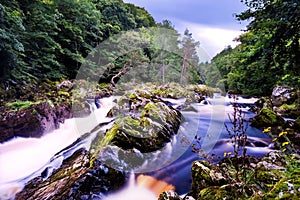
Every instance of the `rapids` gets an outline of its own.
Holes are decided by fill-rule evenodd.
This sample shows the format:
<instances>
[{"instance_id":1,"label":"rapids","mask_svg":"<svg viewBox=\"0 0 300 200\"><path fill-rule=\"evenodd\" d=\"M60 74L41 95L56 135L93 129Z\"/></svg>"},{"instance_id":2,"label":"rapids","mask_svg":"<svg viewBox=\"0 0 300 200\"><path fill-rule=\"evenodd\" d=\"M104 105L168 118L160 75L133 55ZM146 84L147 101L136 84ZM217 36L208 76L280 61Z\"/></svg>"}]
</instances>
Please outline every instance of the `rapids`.
<instances>
[{"instance_id":1,"label":"rapids","mask_svg":"<svg viewBox=\"0 0 300 200\"><path fill-rule=\"evenodd\" d=\"M185 121L182 123L177 135L172 138L172 141L157 153L155 152L151 154L152 160L146 160L142 166L134 170L136 174L144 174L169 183L175 186L176 193L183 195L189 191L191 183L191 165L194 160L203 159L203 155L213 154L217 157L222 158L224 152L233 152L233 147L225 128L224 122L230 127L228 115L233 112L232 99L225 97L216 97L218 98L207 99L205 103L193 103L192 106L195 111L182 111ZM15 138L0 145L0 199L13 199L14 195L21 190L28 181L39 175L47 169L46 179L50 175L52 171L60 167L63 160L70 156L78 149L84 147L88 149L90 144L94 137L95 128L101 123L113 121L105 116L113 105L113 97L100 99L101 108L97 109L91 106L92 113L88 117L68 119L58 129L39 138ZM262 156L271 150L271 139L259 130L248 125L247 134L248 138L247 153L256 156ZM246 119L249 120L255 115L247 109L252 106L256 99L245 99L240 96L237 102L241 107ZM128 190L140 191L145 194L150 191L132 184L128 184L125 189L119 192L123 195L128 195ZM163 100L171 102L174 107L180 107L185 101L185 99L165 99ZM82 141L76 142L79 137L89 132L89 136ZM108 199L115 199L112 194Z\"/></svg>"}]
</instances>

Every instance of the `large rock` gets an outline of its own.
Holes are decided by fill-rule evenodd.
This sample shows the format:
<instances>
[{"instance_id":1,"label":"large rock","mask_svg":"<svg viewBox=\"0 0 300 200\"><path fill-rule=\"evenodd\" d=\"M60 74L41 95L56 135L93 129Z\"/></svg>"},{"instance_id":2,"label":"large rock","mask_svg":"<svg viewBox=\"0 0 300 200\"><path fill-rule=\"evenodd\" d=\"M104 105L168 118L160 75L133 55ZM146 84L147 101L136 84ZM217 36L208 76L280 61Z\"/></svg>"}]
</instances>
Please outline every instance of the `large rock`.
<instances>
[{"instance_id":1,"label":"large rock","mask_svg":"<svg viewBox=\"0 0 300 200\"><path fill-rule=\"evenodd\" d=\"M125 150L130 149L137 149L142 152L151 152L162 148L165 144L171 140L172 135L176 134L179 128L182 118L182 116L180 112L168 106L159 99L146 91L137 91L120 98L118 105L111 110L110 115L118 118L111 130L106 133L106 137L111 138L110 142L120 147Z\"/></svg>"},{"instance_id":2,"label":"large rock","mask_svg":"<svg viewBox=\"0 0 300 200\"><path fill-rule=\"evenodd\" d=\"M262 97L258 99L254 104L255 104L255 109L256 107L255 111L258 112L262 109L264 108L272 110L273 108L273 104L271 98L266 97Z\"/></svg>"},{"instance_id":3,"label":"large rock","mask_svg":"<svg viewBox=\"0 0 300 200\"><path fill-rule=\"evenodd\" d=\"M16 195L16 200L21 200L25 199L30 200L40 199L47 200L54 200L59 199L63 200L92 199L101 199L105 193L119 188L124 185L126 178L125 173L109 168L98 161L91 162L90 153L82 149L76 152L68 159L64 161L62 167L54 172L52 176L45 180L40 176L30 181L22 191Z\"/></svg>"},{"instance_id":4,"label":"large rock","mask_svg":"<svg viewBox=\"0 0 300 200\"><path fill-rule=\"evenodd\" d=\"M220 171L214 166L205 161L195 161L192 166L192 185L191 192L192 196L198 199L200 194L200 191L211 186L215 186L218 187L223 185L227 183L225 178Z\"/></svg>"},{"instance_id":5,"label":"large rock","mask_svg":"<svg viewBox=\"0 0 300 200\"><path fill-rule=\"evenodd\" d=\"M300 163L300 159L299 155L285 155L279 152L273 151L268 154L261 160L251 157L240 158L237 160L234 158L225 158L219 163L215 165L210 164L205 161L194 161L192 168L192 179L193 181L191 193L188 193L198 200L207 199L258 199L299 199L300 193L300 172L299 167ZM245 163L244 167L240 166L238 170L233 166L235 162L241 164L243 159ZM242 169L246 170L244 174Z\"/></svg>"},{"instance_id":6,"label":"large rock","mask_svg":"<svg viewBox=\"0 0 300 200\"><path fill-rule=\"evenodd\" d=\"M33 103L26 108L24 108L13 110L8 110L2 114L0 121L0 130L1 134L0 137L0 141L4 141L11 138L15 136L28 137L39 137L46 133L58 128L61 116L59 116L54 107L48 102L40 102L38 103ZM65 112L61 110L62 114Z\"/></svg>"},{"instance_id":7,"label":"large rock","mask_svg":"<svg viewBox=\"0 0 300 200\"><path fill-rule=\"evenodd\" d=\"M279 106L285 103L289 104L293 102L294 102L297 97L297 93L295 89L290 87L278 86L273 89L271 98L274 106Z\"/></svg>"},{"instance_id":8,"label":"large rock","mask_svg":"<svg viewBox=\"0 0 300 200\"><path fill-rule=\"evenodd\" d=\"M283 126L285 122L285 120L280 116L273 111L269 109L265 108L263 108L253 119L251 126L258 128L270 127L277 126Z\"/></svg>"}]
</instances>

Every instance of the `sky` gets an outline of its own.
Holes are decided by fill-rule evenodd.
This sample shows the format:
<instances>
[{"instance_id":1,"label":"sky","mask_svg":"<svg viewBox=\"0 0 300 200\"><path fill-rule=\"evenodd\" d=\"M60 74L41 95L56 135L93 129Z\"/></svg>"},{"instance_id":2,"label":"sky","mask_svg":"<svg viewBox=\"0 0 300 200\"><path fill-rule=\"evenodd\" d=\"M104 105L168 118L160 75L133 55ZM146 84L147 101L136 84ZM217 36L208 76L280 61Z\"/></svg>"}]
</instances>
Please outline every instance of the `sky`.
<instances>
[{"instance_id":1,"label":"sky","mask_svg":"<svg viewBox=\"0 0 300 200\"><path fill-rule=\"evenodd\" d=\"M199 56L202 61L207 61L209 60L229 45L233 47L239 43L233 41L233 39L239 36L246 27L247 23L237 21L234 16L235 12L237 14L246 9L243 3L238 0L124 0L124 2L131 3L144 8L153 16L157 23L165 19L170 20L176 29L182 34L187 27L192 34L194 39L200 42Z\"/></svg>"}]
</instances>

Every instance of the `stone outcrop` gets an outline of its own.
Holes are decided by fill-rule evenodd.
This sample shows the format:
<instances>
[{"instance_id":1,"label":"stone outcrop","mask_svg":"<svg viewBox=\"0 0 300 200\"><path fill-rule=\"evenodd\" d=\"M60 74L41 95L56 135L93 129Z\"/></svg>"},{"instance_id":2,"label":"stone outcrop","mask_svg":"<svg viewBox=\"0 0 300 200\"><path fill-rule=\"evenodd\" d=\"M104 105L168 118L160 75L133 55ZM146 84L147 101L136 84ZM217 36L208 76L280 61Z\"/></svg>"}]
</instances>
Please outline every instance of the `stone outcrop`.
<instances>
[{"instance_id":1,"label":"stone outcrop","mask_svg":"<svg viewBox=\"0 0 300 200\"><path fill-rule=\"evenodd\" d=\"M70 108L66 107L63 105L56 107L48 101L40 102L32 103L26 108L8 108L11 109L3 112L0 118L0 141L4 141L11 138L16 136L27 137L39 137L46 133L51 131L59 127L59 124L63 122L67 118L71 118L70 112ZM23 102L18 102L21 104Z\"/></svg>"},{"instance_id":2,"label":"stone outcrop","mask_svg":"<svg viewBox=\"0 0 300 200\"><path fill-rule=\"evenodd\" d=\"M193 182L191 192L188 194L197 199L243 199L273 199L286 197L284 199L297 199L300 195L300 185L299 170L299 156L291 156L289 159L281 153L277 152L271 152L261 160L251 158L253 159L245 158L249 161L246 166L246 174L239 174L240 178L236 180L236 172L231 162L235 162L234 158L227 158L220 162L219 164L215 165L210 164L205 161L194 161L192 168L192 176Z\"/></svg>"},{"instance_id":3,"label":"stone outcrop","mask_svg":"<svg viewBox=\"0 0 300 200\"><path fill-rule=\"evenodd\" d=\"M289 104L293 102L298 98L297 91L296 89L290 87L278 86L273 89L271 98L274 106L280 106L285 103Z\"/></svg>"},{"instance_id":4,"label":"stone outcrop","mask_svg":"<svg viewBox=\"0 0 300 200\"><path fill-rule=\"evenodd\" d=\"M8 91L0 90L0 96L4 98L0 102L0 142L3 142L16 136L25 137L38 137L59 127L60 123L63 123L66 119L74 117L85 117L91 113L91 105L88 101L89 98L94 104L95 99L111 95L107 84L88 83L87 81L79 80L75 82L65 80L59 83L53 82L49 80L45 80L38 84L30 83L22 85L14 85L14 87L9 87Z\"/></svg>"}]
</instances>

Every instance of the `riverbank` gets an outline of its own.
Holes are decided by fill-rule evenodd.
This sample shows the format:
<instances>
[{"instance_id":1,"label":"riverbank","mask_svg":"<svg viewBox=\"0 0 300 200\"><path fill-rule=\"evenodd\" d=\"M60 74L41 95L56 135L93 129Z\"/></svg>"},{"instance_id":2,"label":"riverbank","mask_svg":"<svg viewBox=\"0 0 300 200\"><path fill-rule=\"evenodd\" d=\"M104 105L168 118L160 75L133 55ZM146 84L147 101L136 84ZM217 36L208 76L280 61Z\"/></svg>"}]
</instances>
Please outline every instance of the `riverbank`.
<instances>
[{"instance_id":1,"label":"riverbank","mask_svg":"<svg viewBox=\"0 0 300 200\"><path fill-rule=\"evenodd\" d=\"M232 158L233 152L230 147L231 140L226 138L216 140L215 145L224 151L224 146L227 151L218 153L219 161L210 163L208 158L206 162L198 161L202 149L195 145L202 142L202 148L206 145L204 136L194 138L195 135L186 133L192 133L193 125L196 131L203 132L200 127L204 126L202 118L219 119L220 106L206 105L204 98L212 95L214 91L203 85L189 86L185 89L176 84L156 85L144 85L133 91L133 85L124 85L114 91L113 95L122 95L105 103L96 93L89 89L85 88L86 84L81 82L81 86L78 93L70 92L70 94L81 94L76 97L83 102L81 109L82 114L78 115L81 119L100 113L109 118L105 121L95 120L95 124L78 135L79 139L74 138L73 144L51 158L52 162L61 163L55 167L51 164L46 164L46 168L40 171L36 178L30 181L22 192L16 196L20 199L29 198L30 196L42 198L49 194L53 198L61 197L78 199L91 198L94 194L100 198L108 192L122 187L126 181L130 170L139 169L141 173L145 173L145 162L158 166L168 159L173 153L178 152L183 145L185 139L187 151L196 151L195 157L191 159L187 153L185 160L195 161L191 170L193 181L192 187L188 195L201 199L216 192L226 196L223 190L238 194L240 191L228 190L235 185L239 185L243 188L250 183L249 190L257 184L250 181L258 174L262 174L260 161L270 169L283 170L280 177L289 178L285 173L294 173L298 165L297 148L285 140L290 134L285 133L284 127L277 125L281 120L278 113L274 113L277 117L273 118L268 111L266 117L277 120L273 127L269 128L270 123L260 127L265 132L272 132L272 136L278 139L274 142L278 149L294 155L290 158L292 165L284 155L274 156L281 161L286 159L286 162L278 164L277 160L270 162L257 157L243 157L245 165L240 167L254 172L255 176L248 177L250 182L244 182L244 176L238 173L239 178L235 177L237 167L231 164L242 158ZM252 149L261 151L266 150L271 151L268 147L272 139L264 144L264 140L248 137L246 146L249 153ZM110 176L106 178L106 174L112 170L112 174L119 174L117 177L124 181L117 185ZM104 111L96 108L98 102L100 108L104 108L109 102L115 106ZM241 108L250 101L241 97L238 104ZM224 116L233 111L235 106L228 106L224 111ZM257 112L258 116L264 114L263 107ZM247 197L257 195L256 193L246 192ZM260 190L265 196L267 185ZM19 107L17 111L29 109L31 105L25 108ZM59 181L71 183L68 185L58 184ZM207 188L221 188L222 190L207 190ZM194 187L204 180L205 185ZM277 176L272 183L276 184L279 179ZM273 134L273 130L280 131L277 135ZM271 183L261 181L260 185ZM102 94L109 93L105 90L101 90ZM61 188L54 192L53 187ZM215 123L207 120L208 125ZM91 125L91 119L85 122ZM185 163L179 159L179 165ZM199 174L199 165L203 174ZM248 113L247 108L243 108L244 112ZM213 180L220 175L220 180ZM86 147L87 142L92 144ZM292 153L292 148L297 149ZM252 120L258 120L255 116ZM101 173L101 180L98 179ZM181 136L177 138L176 134ZM200 120L202 124L198 124Z\"/></svg>"}]
</instances>

